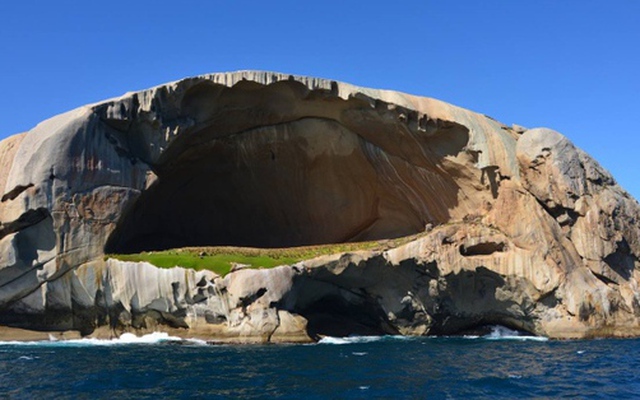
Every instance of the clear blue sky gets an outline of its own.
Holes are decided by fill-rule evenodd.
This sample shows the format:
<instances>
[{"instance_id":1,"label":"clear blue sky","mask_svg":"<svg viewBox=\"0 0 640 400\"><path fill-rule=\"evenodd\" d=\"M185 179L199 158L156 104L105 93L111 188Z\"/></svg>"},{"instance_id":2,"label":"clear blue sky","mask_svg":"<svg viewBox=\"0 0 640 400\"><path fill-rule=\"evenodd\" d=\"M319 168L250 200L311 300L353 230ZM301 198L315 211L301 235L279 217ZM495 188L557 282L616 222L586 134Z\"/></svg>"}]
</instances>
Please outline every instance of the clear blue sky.
<instances>
[{"instance_id":1,"label":"clear blue sky","mask_svg":"<svg viewBox=\"0 0 640 400\"><path fill-rule=\"evenodd\" d=\"M437 1L274 1L119 1L22 1L3 1L0 5L0 138L29 129L42 120L78 106L196 74L244 69L260 69L330 78L370 87L393 89L436 98L483 113L508 124L515 123L529 127L548 126L563 133L602 163L633 196L640 198L640 159L640 0Z\"/></svg>"}]
</instances>

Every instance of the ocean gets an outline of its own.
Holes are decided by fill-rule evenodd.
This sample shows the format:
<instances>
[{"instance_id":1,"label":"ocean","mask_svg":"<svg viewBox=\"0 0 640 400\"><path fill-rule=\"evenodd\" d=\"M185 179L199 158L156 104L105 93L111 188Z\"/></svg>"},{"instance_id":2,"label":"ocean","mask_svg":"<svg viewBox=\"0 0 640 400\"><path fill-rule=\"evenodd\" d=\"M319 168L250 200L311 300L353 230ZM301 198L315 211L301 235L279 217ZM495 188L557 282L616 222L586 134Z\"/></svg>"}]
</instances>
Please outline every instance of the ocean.
<instances>
[{"instance_id":1,"label":"ocean","mask_svg":"<svg viewBox=\"0 0 640 400\"><path fill-rule=\"evenodd\" d=\"M496 399L547 398L640 398L640 339L620 339L565 341L552 341L537 337L523 336L496 326L487 336L447 337L368 337L326 338L317 344L299 345L209 345L200 341L185 341L160 333L139 337L127 334L116 340L84 340L29 342L0 342L0 399L156 399L161 398L194 399L450 399L487 398Z\"/></svg>"}]
</instances>

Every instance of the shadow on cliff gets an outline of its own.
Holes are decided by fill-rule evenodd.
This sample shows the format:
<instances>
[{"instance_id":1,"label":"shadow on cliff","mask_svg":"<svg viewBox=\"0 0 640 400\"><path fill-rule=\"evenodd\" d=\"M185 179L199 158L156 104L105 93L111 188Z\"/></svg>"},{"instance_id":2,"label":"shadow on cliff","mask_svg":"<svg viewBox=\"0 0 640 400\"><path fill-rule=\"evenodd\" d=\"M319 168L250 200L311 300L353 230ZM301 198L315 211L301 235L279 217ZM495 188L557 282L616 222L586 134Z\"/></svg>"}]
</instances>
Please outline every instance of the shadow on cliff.
<instances>
[{"instance_id":1,"label":"shadow on cliff","mask_svg":"<svg viewBox=\"0 0 640 400\"><path fill-rule=\"evenodd\" d=\"M339 274L318 270L296 278L291 295L280 305L290 311L301 315L309 321L307 328L309 336L316 339L326 336L409 334L416 335L455 335L481 331L487 326L500 325L521 331L533 332L532 318L527 314L532 303L525 298L522 302L516 299L518 291L502 276L484 267L442 275L435 262L421 263L414 259L404 260L398 267L381 262L382 257L375 257L359 264L350 264Z\"/></svg>"},{"instance_id":2,"label":"shadow on cliff","mask_svg":"<svg viewBox=\"0 0 640 400\"><path fill-rule=\"evenodd\" d=\"M431 119L414 111L363 96L343 100L330 90L310 90L300 82L287 81L264 85L242 81L231 88L204 81L188 89L178 103L160 104L155 112L166 116L164 125L155 122L155 133L149 134L149 126L140 115L125 128L132 152L151 166L158 178L122 215L105 248L106 253L127 253L190 246L227 245L262 247L283 247L392 238L422 232L425 225L449 221L449 210L457 206L459 186L440 164L443 158L462 152L469 139L468 128L455 123ZM166 130L184 125L162 153L154 158L149 136L164 137ZM125 129L122 124L105 116L103 120L113 128Z\"/></svg>"},{"instance_id":3,"label":"shadow on cliff","mask_svg":"<svg viewBox=\"0 0 640 400\"><path fill-rule=\"evenodd\" d=\"M531 316L527 312L533 308L533 302L526 298L518 299L520 289L511 286L504 277L480 265L473 271L462 271L445 275L440 287L435 311L432 316L433 324L430 333L434 335L451 335L466 334L472 332L482 332L486 326L499 325L520 331L534 333Z\"/></svg>"}]
</instances>

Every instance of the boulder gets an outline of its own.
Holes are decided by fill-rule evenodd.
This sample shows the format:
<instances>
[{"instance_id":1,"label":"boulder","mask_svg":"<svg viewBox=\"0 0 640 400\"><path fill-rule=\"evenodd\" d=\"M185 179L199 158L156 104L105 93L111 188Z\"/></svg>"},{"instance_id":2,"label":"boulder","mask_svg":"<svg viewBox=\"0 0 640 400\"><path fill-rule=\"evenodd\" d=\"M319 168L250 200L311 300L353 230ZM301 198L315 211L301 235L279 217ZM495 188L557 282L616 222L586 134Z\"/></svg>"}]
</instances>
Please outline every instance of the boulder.
<instances>
[{"instance_id":1,"label":"boulder","mask_svg":"<svg viewBox=\"0 0 640 400\"><path fill-rule=\"evenodd\" d=\"M494 323L557 339L640 335L640 297L638 269L640 205L595 161L555 130L504 125L488 117L434 99L359 87L328 80L266 72L242 71L193 77L78 108L43 122L31 130L0 141L0 324L9 330L76 331L81 335L110 336L129 331L141 333L158 330L218 342L264 342L311 341L326 335L372 334L451 335ZM263 270L238 266L225 276L176 266L170 269L112 259L106 255L196 246L282 247L392 239L406 236L413 238L388 250L345 252Z\"/></svg>"}]
</instances>

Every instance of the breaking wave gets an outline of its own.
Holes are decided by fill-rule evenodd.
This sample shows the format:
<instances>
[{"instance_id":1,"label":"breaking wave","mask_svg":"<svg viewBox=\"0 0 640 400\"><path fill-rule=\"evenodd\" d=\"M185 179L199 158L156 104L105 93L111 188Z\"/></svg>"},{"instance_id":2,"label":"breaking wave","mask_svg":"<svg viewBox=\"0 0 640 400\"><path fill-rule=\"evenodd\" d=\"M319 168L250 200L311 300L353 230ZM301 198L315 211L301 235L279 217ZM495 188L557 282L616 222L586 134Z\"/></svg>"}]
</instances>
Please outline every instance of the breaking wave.
<instances>
[{"instance_id":1,"label":"breaking wave","mask_svg":"<svg viewBox=\"0 0 640 400\"><path fill-rule=\"evenodd\" d=\"M50 335L50 340L34 341L0 341L0 346L34 346L67 347L110 346L156 344L207 345L206 341L198 339L187 339L171 336L165 332L156 332L141 336L137 336L131 333L123 333L119 338L107 339L86 338L67 340L60 340ZM381 341L400 341L426 339L423 337L392 335L384 336L361 336L335 337L327 336L318 341L317 344L326 345L339 345L365 343L369 343ZM471 335L459 336L457 338L485 340L506 340L529 341L548 341L546 337L526 335L521 332L509 329L502 326L493 326L487 335ZM429 339L437 339L437 336L430 336Z\"/></svg>"},{"instance_id":2,"label":"breaking wave","mask_svg":"<svg viewBox=\"0 0 640 400\"><path fill-rule=\"evenodd\" d=\"M523 341L527 340L534 341L548 341L548 337L540 336L526 335L521 332L509 329L503 326L493 326L491 332L486 335L479 337L487 340L518 340Z\"/></svg>"},{"instance_id":3,"label":"breaking wave","mask_svg":"<svg viewBox=\"0 0 640 400\"><path fill-rule=\"evenodd\" d=\"M417 338L415 337L395 335L387 335L385 336L360 336L338 337L334 337L328 336L324 337L316 343L321 344L343 345L345 344L368 343L380 341L401 340L409 340Z\"/></svg>"},{"instance_id":4,"label":"breaking wave","mask_svg":"<svg viewBox=\"0 0 640 400\"><path fill-rule=\"evenodd\" d=\"M77 347L100 346L112 346L138 344L158 344L169 343L195 345L203 345L207 342L197 339L183 339L178 337L170 336L164 332L155 332L141 336L137 336L131 333L123 333L120 337L111 339L104 339L88 338L65 340L59 340L50 335L50 340L34 341L0 341L0 346L12 345L13 346L38 346L61 347Z\"/></svg>"},{"instance_id":5,"label":"breaking wave","mask_svg":"<svg viewBox=\"0 0 640 400\"><path fill-rule=\"evenodd\" d=\"M527 335L515 330L512 330L503 326L492 326L491 330L488 334L482 335L447 336L443 337L435 336L428 336L429 339L448 338L454 339L456 338L486 340L504 340L527 341L548 341L548 337ZM343 345L347 344L368 343L386 340L385 341L418 339L422 337L417 337L394 335L388 335L386 336L363 336L341 337L332 337L328 336L323 338L316 343L320 344Z\"/></svg>"}]
</instances>

